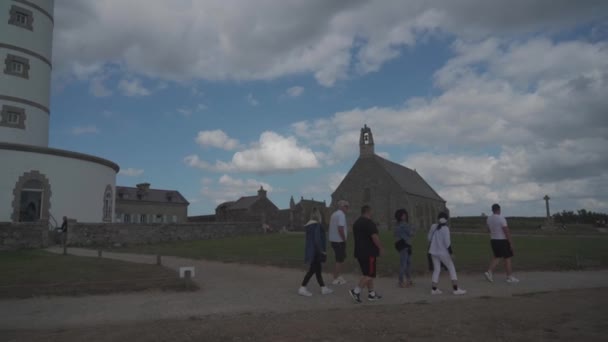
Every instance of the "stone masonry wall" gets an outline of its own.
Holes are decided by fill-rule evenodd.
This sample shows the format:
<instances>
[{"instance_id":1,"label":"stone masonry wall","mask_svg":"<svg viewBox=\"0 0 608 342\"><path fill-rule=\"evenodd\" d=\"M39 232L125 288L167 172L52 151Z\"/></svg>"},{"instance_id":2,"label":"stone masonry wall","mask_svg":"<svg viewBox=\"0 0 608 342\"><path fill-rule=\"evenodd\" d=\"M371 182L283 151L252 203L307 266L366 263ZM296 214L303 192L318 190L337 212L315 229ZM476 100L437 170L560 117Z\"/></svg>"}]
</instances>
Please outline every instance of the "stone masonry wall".
<instances>
[{"instance_id":1,"label":"stone masonry wall","mask_svg":"<svg viewBox=\"0 0 608 342\"><path fill-rule=\"evenodd\" d=\"M49 240L48 223L6 223L0 223L0 250L7 250L30 249L47 247L49 244Z\"/></svg>"},{"instance_id":2,"label":"stone masonry wall","mask_svg":"<svg viewBox=\"0 0 608 342\"><path fill-rule=\"evenodd\" d=\"M177 224L135 224L107 223L103 224L83 223L74 223L69 227L68 238L68 244L72 246L115 246L149 244L165 242L200 240L223 238L227 237L259 234L264 233L260 222L203 222L199 223Z\"/></svg>"}]
</instances>

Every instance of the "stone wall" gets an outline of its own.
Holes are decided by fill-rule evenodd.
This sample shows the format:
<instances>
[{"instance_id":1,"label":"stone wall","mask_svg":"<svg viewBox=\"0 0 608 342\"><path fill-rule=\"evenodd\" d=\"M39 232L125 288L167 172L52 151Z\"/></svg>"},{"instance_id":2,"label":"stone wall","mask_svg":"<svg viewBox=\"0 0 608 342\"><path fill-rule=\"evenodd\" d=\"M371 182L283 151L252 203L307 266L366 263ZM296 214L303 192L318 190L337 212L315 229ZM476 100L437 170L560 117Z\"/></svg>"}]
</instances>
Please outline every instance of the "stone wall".
<instances>
[{"instance_id":1,"label":"stone wall","mask_svg":"<svg viewBox=\"0 0 608 342\"><path fill-rule=\"evenodd\" d=\"M48 223L0 223L0 250L7 250L30 249L47 247L49 244L49 238Z\"/></svg>"},{"instance_id":2,"label":"stone wall","mask_svg":"<svg viewBox=\"0 0 608 342\"><path fill-rule=\"evenodd\" d=\"M69 226L68 244L72 246L106 246L151 244L165 242L200 240L213 239L236 236L259 234L264 233L260 222L202 222L200 223L174 224L123 224L119 223L93 224L76 223Z\"/></svg>"}]
</instances>

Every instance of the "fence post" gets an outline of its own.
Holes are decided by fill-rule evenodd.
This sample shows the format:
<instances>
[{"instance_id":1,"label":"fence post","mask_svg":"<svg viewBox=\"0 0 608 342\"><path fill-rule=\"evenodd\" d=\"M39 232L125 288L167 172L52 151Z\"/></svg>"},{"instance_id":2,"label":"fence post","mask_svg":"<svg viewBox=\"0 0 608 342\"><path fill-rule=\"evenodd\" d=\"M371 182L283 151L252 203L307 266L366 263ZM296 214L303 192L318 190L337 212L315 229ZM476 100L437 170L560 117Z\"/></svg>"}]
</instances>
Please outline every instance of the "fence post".
<instances>
[{"instance_id":1,"label":"fence post","mask_svg":"<svg viewBox=\"0 0 608 342\"><path fill-rule=\"evenodd\" d=\"M160 265L158 266L162 265L161 255L159 254L157 254L156 257L156 265Z\"/></svg>"},{"instance_id":2,"label":"fence post","mask_svg":"<svg viewBox=\"0 0 608 342\"><path fill-rule=\"evenodd\" d=\"M98 257L101 258L102 258L102 251L100 248L98 251Z\"/></svg>"}]
</instances>

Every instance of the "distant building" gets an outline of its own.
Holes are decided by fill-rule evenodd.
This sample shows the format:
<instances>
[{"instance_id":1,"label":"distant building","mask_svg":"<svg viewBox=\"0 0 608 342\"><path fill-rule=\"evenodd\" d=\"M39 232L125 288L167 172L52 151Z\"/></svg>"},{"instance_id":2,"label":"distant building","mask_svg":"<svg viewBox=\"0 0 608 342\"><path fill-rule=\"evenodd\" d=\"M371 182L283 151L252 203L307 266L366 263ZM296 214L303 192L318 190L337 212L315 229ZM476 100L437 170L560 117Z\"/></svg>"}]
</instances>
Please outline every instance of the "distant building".
<instances>
[{"instance_id":1,"label":"distant building","mask_svg":"<svg viewBox=\"0 0 608 342\"><path fill-rule=\"evenodd\" d=\"M351 169L332 195L332 208L336 207L337 201L343 199L350 202L351 207L347 217L351 224L359 216L362 205L370 205L373 209L374 220L378 222L381 229L391 229L394 224L394 212L401 207L409 211L410 221L419 228L426 229L434 222L437 215L440 211L447 211L446 202L416 171L385 159L375 154L373 136L370 128L366 126L361 129L359 146L361 154Z\"/></svg>"},{"instance_id":2,"label":"distant building","mask_svg":"<svg viewBox=\"0 0 608 342\"><path fill-rule=\"evenodd\" d=\"M241 222L252 221L250 222L259 221L267 223L276 221L279 214L279 209L267 196L267 192L262 186L258 191L257 196L248 196L242 197L235 201L226 202L221 204L216 207L216 221L232 221Z\"/></svg>"},{"instance_id":3,"label":"distant building","mask_svg":"<svg viewBox=\"0 0 608 342\"><path fill-rule=\"evenodd\" d=\"M302 230L307 222L309 221L312 211L315 207L320 210L323 217L323 220L326 225L328 224L329 216L327 205L325 201L316 201L313 199L307 200L302 197L298 203L295 203L292 195L290 203L289 209L280 210L284 221L286 221L285 227L290 230ZM287 220L284 219L287 216Z\"/></svg>"},{"instance_id":4,"label":"distant building","mask_svg":"<svg viewBox=\"0 0 608 342\"><path fill-rule=\"evenodd\" d=\"M150 183L143 183L135 185L137 187L130 187L116 186L116 222L131 223L183 223L187 222L187 212L189 203L178 191L172 190L166 190L150 189Z\"/></svg>"}]
</instances>

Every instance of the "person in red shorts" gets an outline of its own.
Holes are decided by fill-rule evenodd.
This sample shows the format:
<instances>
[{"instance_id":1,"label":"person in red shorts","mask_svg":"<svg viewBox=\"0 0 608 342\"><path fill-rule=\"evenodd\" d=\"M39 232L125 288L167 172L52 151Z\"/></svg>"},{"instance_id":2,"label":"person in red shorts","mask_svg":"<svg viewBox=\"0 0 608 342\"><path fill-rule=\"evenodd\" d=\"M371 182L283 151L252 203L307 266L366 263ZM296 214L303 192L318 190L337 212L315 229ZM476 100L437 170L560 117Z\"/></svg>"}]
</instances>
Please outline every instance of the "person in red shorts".
<instances>
[{"instance_id":1,"label":"person in red shorts","mask_svg":"<svg viewBox=\"0 0 608 342\"><path fill-rule=\"evenodd\" d=\"M361 216L353 225L354 247L354 257L358 260L362 273L362 277L356 287L350 290L350 294L356 303L361 303L361 292L363 288L367 287L368 291L368 301L375 301L383 298L374 290L374 278L376 278L376 265L377 259L383 252L383 248L378 234L378 230L376 225L371 218L372 216L372 211L371 207L366 205L361 208Z\"/></svg>"}]
</instances>

